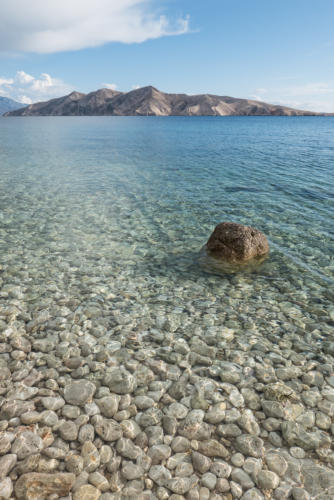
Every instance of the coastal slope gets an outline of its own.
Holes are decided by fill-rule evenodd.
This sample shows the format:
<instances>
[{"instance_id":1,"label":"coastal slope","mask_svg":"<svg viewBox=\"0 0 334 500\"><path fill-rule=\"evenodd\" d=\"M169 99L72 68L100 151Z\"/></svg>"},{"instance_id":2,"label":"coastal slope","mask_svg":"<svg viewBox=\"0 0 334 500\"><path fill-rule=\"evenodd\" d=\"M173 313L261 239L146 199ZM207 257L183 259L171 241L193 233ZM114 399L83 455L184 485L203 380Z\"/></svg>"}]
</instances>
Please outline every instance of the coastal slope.
<instances>
[{"instance_id":1,"label":"coastal slope","mask_svg":"<svg viewBox=\"0 0 334 500\"><path fill-rule=\"evenodd\" d=\"M124 116L237 116L257 116L266 115L289 116L303 116L322 115L326 114L299 110L287 107L265 103L260 101L208 94L193 95L164 93L151 86L147 86L126 93L108 89L102 89L86 94L74 92L66 96L39 103L32 104L24 108L8 112L4 116L99 116L103 115Z\"/></svg>"}]
</instances>

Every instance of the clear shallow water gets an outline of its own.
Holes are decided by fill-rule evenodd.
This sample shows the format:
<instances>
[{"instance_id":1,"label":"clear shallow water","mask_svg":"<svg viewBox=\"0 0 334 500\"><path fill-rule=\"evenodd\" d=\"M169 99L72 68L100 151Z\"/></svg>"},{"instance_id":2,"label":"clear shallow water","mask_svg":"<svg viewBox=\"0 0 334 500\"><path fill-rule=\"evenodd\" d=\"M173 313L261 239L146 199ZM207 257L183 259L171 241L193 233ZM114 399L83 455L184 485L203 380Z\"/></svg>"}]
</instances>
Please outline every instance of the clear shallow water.
<instances>
[{"instance_id":1,"label":"clear shallow water","mask_svg":"<svg viewBox=\"0 0 334 500\"><path fill-rule=\"evenodd\" d=\"M297 334L313 347L332 334L334 322L334 265L333 250L334 228L334 119L317 117L239 117L213 118L92 117L84 118L0 118L0 242L2 297L6 297L6 286L15 284L22 288L21 300L28 304L32 313L73 297L82 309L94 303L124 326L123 332L146 332L158 326L170 314L176 336L197 328L206 333L225 325L235 331L236 339L262 337L271 332ZM202 265L198 253L217 223L227 219L258 227L268 235L272 249L269 260L255 273L223 274Z\"/></svg>"}]
</instances>

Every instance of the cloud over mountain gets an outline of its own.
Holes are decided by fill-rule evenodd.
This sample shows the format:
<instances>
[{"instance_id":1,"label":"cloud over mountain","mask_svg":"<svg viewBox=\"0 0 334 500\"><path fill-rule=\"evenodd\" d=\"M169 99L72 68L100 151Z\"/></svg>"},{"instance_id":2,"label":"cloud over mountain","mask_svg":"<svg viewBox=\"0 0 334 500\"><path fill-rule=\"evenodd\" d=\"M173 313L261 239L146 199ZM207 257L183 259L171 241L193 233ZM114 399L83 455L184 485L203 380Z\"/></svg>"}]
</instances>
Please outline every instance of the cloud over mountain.
<instances>
[{"instance_id":1,"label":"cloud over mountain","mask_svg":"<svg viewBox=\"0 0 334 500\"><path fill-rule=\"evenodd\" d=\"M35 77L21 70L20 69L13 78L0 78L0 96L9 97L24 104L30 104L33 102L47 100L51 98L60 96L71 91L72 87L61 80L53 77L46 73L42 73L39 77Z\"/></svg>"},{"instance_id":2,"label":"cloud over mountain","mask_svg":"<svg viewBox=\"0 0 334 500\"><path fill-rule=\"evenodd\" d=\"M150 0L97 0L93 2L89 0L57 0L57 2L41 0L12 0L8 2L2 2L0 22L0 52L21 52L50 53L75 50L102 45L111 42L135 43L168 35L176 35L188 32L188 17L181 17L171 22L156 5L154 9ZM155 4L161 3L157 0Z\"/></svg>"}]
</instances>

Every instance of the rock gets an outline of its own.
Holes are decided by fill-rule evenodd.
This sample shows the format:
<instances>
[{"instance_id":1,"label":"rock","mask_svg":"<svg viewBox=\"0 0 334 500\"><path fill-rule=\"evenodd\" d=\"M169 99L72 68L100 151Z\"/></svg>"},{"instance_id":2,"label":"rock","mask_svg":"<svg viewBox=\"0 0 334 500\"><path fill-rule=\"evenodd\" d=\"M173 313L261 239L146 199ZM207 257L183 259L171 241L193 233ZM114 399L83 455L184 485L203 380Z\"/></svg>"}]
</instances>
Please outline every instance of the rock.
<instances>
[{"instance_id":1,"label":"rock","mask_svg":"<svg viewBox=\"0 0 334 500\"><path fill-rule=\"evenodd\" d=\"M127 458L133 460L137 459L137 457L141 455L142 451L140 447L136 446L132 441L126 438L120 438L117 442L116 449L117 451L122 457Z\"/></svg>"},{"instance_id":2,"label":"rock","mask_svg":"<svg viewBox=\"0 0 334 500\"><path fill-rule=\"evenodd\" d=\"M50 474L46 473L40 473L30 472L32 473L23 474L17 481L15 485L15 493L18 500L39 500L48 498L49 495L56 494L60 497L66 496L70 491L75 480L75 475L71 473L54 473Z\"/></svg>"},{"instance_id":3,"label":"rock","mask_svg":"<svg viewBox=\"0 0 334 500\"><path fill-rule=\"evenodd\" d=\"M327 448L331 446L331 439L327 433L318 430L314 432L308 432L300 425L294 422L283 422L281 428L283 437L289 446L298 446L305 450L315 450L319 448L323 447Z\"/></svg>"},{"instance_id":4,"label":"rock","mask_svg":"<svg viewBox=\"0 0 334 500\"><path fill-rule=\"evenodd\" d=\"M0 479L2 479L6 477L15 465L17 461L17 455L13 454L9 454L2 456L0 459Z\"/></svg>"},{"instance_id":5,"label":"rock","mask_svg":"<svg viewBox=\"0 0 334 500\"><path fill-rule=\"evenodd\" d=\"M147 453L149 457L150 457L152 461L152 465L156 465L163 461L163 460L167 460L170 457L171 453L171 448L167 445L162 444L158 445L155 445L150 448Z\"/></svg>"},{"instance_id":6,"label":"rock","mask_svg":"<svg viewBox=\"0 0 334 500\"><path fill-rule=\"evenodd\" d=\"M265 470L261 470L256 477L256 482L259 487L264 490L268 490L275 489L278 487L280 480L279 481L279 476L275 473L271 471Z\"/></svg>"},{"instance_id":7,"label":"rock","mask_svg":"<svg viewBox=\"0 0 334 500\"><path fill-rule=\"evenodd\" d=\"M165 467L161 465L155 465L150 468L148 475L150 479L158 485L160 486L164 486L169 479L171 479L171 474L169 470Z\"/></svg>"},{"instance_id":8,"label":"rock","mask_svg":"<svg viewBox=\"0 0 334 500\"><path fill-rule=\"evenodd\" d=\"M264 497L260 491L256 488L250 488L241 498L241 500L264 500Z\"/></svg>"},{"instance_id":9,"label":"rock","mask_svg":"<svg viewBox=\"0 0 334 500\"><path fill-rule=\"evenodd\" d=\"M277 474L282 477L283 477L287 469L288 465L285 459L278 453L268 453L266 456L266 461L269 469Z\"/></svg>"},{"instance_id":10,"label":"rock","mask_svg":"<svg viewBox=\"0 0 334 500\"><path fill-rule=\"evenodd\" d=\"M104 475L97 471L93 472L94 473L89 474L89 482L94 486L100 490L100 491L104 492L108 491L110 486L108 481Z\"/></svg>"},{"instance_id":11,"label":"rock","mask_svg":"<svg viewBox=\"0 0 334 500\"><path fill-rule=\"evenodd\" d=\"M192 454L192 463L195 470L201 473L205 473L209 470L212 463L212 461L206 456L202 454L195 451Z\"/></svg>"},{"instance_id":12,"label":"rock","mask_svg":"<svg viewBox=\"0 0 334 500\"><path fill-rule=\"evenodd\" d=\"M123 465L122 470L122 474L125 479L129 480L138 479L142 478L144 474L144 468L140 466L132 463L132 462L128 462Z\"/></svg>"},{"instance_id":13,"label":"rock","mask_svg":"<svg viewBox=\"0 0 334 500\"><path fill-rule=\"evenodd\" d=\"M210 468L210 470L213 474L219 478L228 478L231 474L232 468L227 462L221 461L216 461L214 462L213 462Z\"/></svg>"},{"instance_id":14,"label":"rock","mask_svg":"<svg viewBox=\"0 0 334 500\"><path fill-rule=\"evenodd\" d=\"M100 463L100 456L96 447L91 441L86 441L83 445L81 450L81 454L83 459L84 465L84 470L88 472L92 472L94 471L99 467Z\"/></svg>"},{"instance_id":15,"label":"rock","mask_svg":"<svg viewBox=\"0 0 334 500\"><path fill-rule=\"evenodd\" d=\"M18 459L21 460L29 456L37 453L42 450L44 446L43 441L40 436L30 431L25 431L18 435L18 436L15 440L11 448L11 452L17 455Z\"/></svg>"},{"instance_id":16,"label":"rock","mask_svg":"<svg viewBox=\"0 0 334 500\"><path fill-rule=\"evenodd\" d=\"M65 402L63 398L59 397L43 397L42 399L41 397L41 402L43 405L45 409L50 410L56 411L61 408L65 405Z\"/></svg>"},{"instance_id":17,"label":"rock","mask_svg":"<svg viewBox=\"0 0 334 500\"><path fill-rule=\"evenodd\" d=\"M112 392L114 392L117 394L130 394L135 390L137 386L137 382L134 376L129 373L128 371L121 367L122 368L116 368L112 369L109 373L107 373L104 379L104 384L108 386Z\"/></svg>"},{"instance_id":18,"label":"rock","mask_svg":"<svg viewBox=\"0 0 334 500\"><path fill-rule=\"evenodd\" d=\"M12 480L8 477L1 480L0 481L0 497L2 500L6 500L10 498L13 490L13 487Z\"/></svg>"},{"instance_id":19,"label":"rock","mask_svg":"<svg viewBox=\"0 0 334 500\"><path fill-rule=\"evenodd\" d=\"M70 421L63 421L59 427L59 431L61 438L65 440L66 441L74 441L76 440L78 435L78 431L77 427L74 422Z\"/></svg>"},{"instance_id":20,"label":"rock","mask_svg":"<svg viewBox=\"0 0 334 500\"><path fill-rule=\"evenodd\" d=\"M99 499L101 495L101 491L95 487L91 485L87 484L83 484L85 485L80 486L75 492L73 496L73 500L99 500Z\"/></svg>"},{"instance_id":21,"label":"rock","mask_svg":"<svg viewBox=\"0 0 334 500\"><path fill-rule=\"evenodd\" d=\"M241 485L243 489L247 490L253 487L254 487L254 483L249 474L244 471L245 470L238 468L236 468L232 470L232 472L231 477L233 481Z\"/></svg>"},{"instance_id":22,"label":"rock","mask_svg":"<svg viewBox=\"0 0 334 500\"><path fill-rule=\"evenodd\" d=\"M263 449L263 440L256 436L243 434L237 437L235 441L235 446L243 455L258 458L262 457Z\"/></svg>"},{"instance_id":23,"label":"rock","mask_svg":"<svg viewBox=\"0 0 334 500\"><path fill-rule=\"evenodd\" d=\"M201 480L201 484L206 487L210 490L214 490L215 487L217 482L217 478L213 473L209 472L203 474Z\"/></svg>"},{"instance_id":24,"label":"rock","mask_svg":"<svg viewBox=\"0 0 334 500\"><path fill-rule=\"evenodd\" d=\"M96 400L96 402L100 410L102 415L109 418L114 416L118 410L119 403L120 399L120 395L114 394L112 395L103 397L103 398Z\"/></svg>"},{"instance_id":25,"label":"rock","mask_svg":"<svg viewBox=\"0 0 334 500\"><path fill-rule=\"evenodd\" d=\"M208 439L210 440L204 440L199 442L198 447L198 451L204 455L208 457L219 457L224 458L228 457L229 453L228 451L223 444L219 443L218 441L213 439Z\"/></svg>"},{"instance_id":26,"label":"rock","mask_svg":"<svg viewBox=\"0 0 334 500\"><path fill-rule=\"evenodd\" d=\"M94 424L96 433L105 441L115 441L122 437L122 429L120 425L115 421L111 419L106 419L99 415L97 415L92 418L92 423Z\"/></svg>"},{"instance_id":27,"label":"rock","mask_svg":"<svg viewBox=\"0 0 334 500\"><path fill-rule=\"evenodd\" d=\"M64 393L64 398L68 404L76 406L80 406L84 404L88 401L92 399L96 389L96 386L92 382L82 379L83 380L78 380L71 383L65 386Z\"/></svg>"},{"instance_id":28,"label":"rock","mask_svg":"<svg viewBox=\"0 0 334 500\"><path fill-rule=\"evenodd\" d=\"M251 259L265 257L269 251L269 245L266 236L257 229L239 224L230 222L225 222L217 225L207 243L206 247L210 254L227 261L237 263L249 261Z\"/></svg>"},{"instance_id":29,"label":"rock","mask_svg":"<svg viewBox=\"0 0 334 500\"><path fill-rule=\"evenodd\" d=\"M179 495L183 495L190 490L193 485L191 480L190 478L174 477L175 478L168 479L165 484L168 489Z\"/></svg>"}]
</instances>

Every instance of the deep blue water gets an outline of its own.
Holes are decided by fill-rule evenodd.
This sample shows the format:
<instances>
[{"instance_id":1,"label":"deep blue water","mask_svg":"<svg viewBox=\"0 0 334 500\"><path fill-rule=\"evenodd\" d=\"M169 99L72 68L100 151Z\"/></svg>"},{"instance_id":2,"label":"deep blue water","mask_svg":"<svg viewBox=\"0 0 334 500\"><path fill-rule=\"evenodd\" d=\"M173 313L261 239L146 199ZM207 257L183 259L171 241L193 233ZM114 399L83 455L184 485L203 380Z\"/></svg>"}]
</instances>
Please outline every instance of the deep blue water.
<instances>
[{"instance_id":1,"label":"deep blue water","mask_svg":"<svg viewBox=\"0 0 334 500\"><path fill-rule=\"evenodd\" d=\"M304 319L317 314L312 310L322 307L319 322L331 326L329 316L334 280L334 117L42 117L38 118L0 118L0 255L14 266L22 262L45 274L60 266L84 265L98 279L102 266L117 283L117 291L122 281L138 283L137 293L154 301L164 287L170 287L171 297L175 289L195 285L219 288L224 279L239 280L248 290L245 302L262 287L269 304L298 297ZM231 278L201 267L197 254L217 223L228 220L255 226L267 234L271 244L271 257L256 274ZM282 298L282 286L276 287L279 282L285 283L289 297ZM181 301L170 299L170 310ZM68 284L76 277L68 270ZM143 284L148 279L147 290Z\"/></svg>"}]
</instances>

